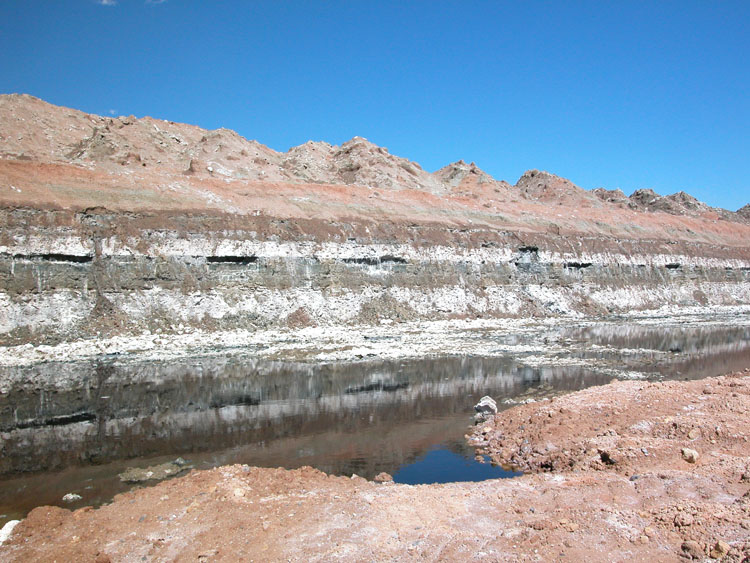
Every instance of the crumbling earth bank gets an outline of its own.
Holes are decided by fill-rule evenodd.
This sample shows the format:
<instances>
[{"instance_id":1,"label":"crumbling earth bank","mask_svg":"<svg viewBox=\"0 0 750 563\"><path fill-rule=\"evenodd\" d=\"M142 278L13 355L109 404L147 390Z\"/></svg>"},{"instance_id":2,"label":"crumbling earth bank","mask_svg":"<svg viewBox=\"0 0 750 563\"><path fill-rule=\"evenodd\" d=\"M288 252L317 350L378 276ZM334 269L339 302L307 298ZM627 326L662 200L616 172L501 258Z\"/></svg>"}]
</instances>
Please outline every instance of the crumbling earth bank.
<instances>
[{"instance_id":1,"label":"crumbling earth bank","mask_svg":"<svg viewBox=\"0 0 750 563\"><path fill-rule=\"evenodd\" d=\"M683 556L701 559L729 555L736 560L746 560L750 555L750 418L750 375L745 373L688 382L652 382L620 381L534 404L525 405L500 413L491 421L478 425L470 440L497 463L528 471L567 475L618 475L628 479L640 499L638 514L648 522L642 541L650 542L657 537L680 547ZM727 553L721 553L727 545L732 547Z\"/></svg>"},{"instance_id":2,"label":"crumbling earth bank","mask_svg":"<svg viewBox=\"0 0 750 563\"><path fill-rule=\"evenodd\" d=\"M750 375L736 374L701 381L664 383L620 382L510 409L477 428L473 438L497 457L499 439L521 442L523 455L515 460L537 471L515 479L441 485L412 486L370 482L358 477L334 477L309 468L290 471L233 466L193 472L186 476L116 497L110 506L72 511L49 507L36 508L15 530L0 552L4 560L180 561L289 560L299 561L364 560L624 561L747 560L750 555L750 450L747 446ZM575 452L584 443L590 453L551 471L535 461L541 449ZM683 447L700 453L694 464L684 459ZM630 450L632 440L649 453Z\"/></svg>"}]
</instances>

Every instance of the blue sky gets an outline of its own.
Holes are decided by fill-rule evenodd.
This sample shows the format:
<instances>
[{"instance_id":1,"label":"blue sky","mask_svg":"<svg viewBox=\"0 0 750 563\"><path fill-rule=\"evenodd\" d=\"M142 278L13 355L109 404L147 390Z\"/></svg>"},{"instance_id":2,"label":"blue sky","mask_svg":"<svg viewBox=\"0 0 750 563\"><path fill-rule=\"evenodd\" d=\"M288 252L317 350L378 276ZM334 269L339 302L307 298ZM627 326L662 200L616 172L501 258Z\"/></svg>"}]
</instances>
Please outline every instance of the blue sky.
<instances>
[{"instance_id":1,"label":"blue sky","mask_svg":"<svg viewBox=\"0 0 750 563\"><path fill-rule=\"evenodd\" d=\"M514 182L526 169L539 168L567 177L584 188L621 188L627 193L647 186L665 195L682 189L711 204L733 209L750 202L750 64L750 1L720 2L671 1L450 2L278 1L0 0L0 93L25 92L52 102L89 112L146 115L213 128L227 127L280 151L312 139L339 144L358 134L432 171L457 159L472 161L497 178Z\"/></svg>"}]
</instances>

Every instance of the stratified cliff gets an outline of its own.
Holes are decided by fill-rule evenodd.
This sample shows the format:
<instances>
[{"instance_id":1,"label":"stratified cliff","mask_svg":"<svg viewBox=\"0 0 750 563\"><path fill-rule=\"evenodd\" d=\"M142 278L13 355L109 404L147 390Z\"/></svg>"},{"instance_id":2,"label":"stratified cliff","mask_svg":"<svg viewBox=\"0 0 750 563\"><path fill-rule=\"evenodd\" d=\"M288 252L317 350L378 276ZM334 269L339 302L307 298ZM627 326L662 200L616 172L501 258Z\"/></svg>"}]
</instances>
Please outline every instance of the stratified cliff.
<instances>
[{"instance_id":1,"label":"stratified cliff","mask_svg":"<svg viewBox=\"0 0 750 563\"><path fill-rule=\"evenodd\" d=\"M339 146L310 142L281 153L224 129L214 131L148 118L106 118L53 106L28 95L0 96L0 344L59 341L103 334L196 326L206 329L375 323L379 321L487 316L597 315L666 307L750 304L750 220L744 208L737 213L710 207L681 192L665 197L641 189L628 198L620 191L583 190L567 180L536 170L525 173L514 186L492 178L471 163L457 162L432 173L359 137Z\"/></svg>"}]
</instances>

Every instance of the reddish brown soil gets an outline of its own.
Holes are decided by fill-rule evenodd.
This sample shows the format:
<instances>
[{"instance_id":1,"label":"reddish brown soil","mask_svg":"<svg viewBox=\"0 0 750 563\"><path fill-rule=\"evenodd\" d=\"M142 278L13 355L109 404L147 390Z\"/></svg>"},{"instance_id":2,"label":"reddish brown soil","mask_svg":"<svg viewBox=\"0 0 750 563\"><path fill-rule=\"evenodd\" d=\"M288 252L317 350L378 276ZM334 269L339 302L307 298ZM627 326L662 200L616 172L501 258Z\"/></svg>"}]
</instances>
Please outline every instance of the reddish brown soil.
<instances>
[{"instance_id":1,"label":"reddish brown soil","mask_svg":"<svg viewBox=\"0 0 750 563\"><path fill-rule=\"evenodd\" d=\"M637 495L640 514L654 534L678 547L684 541L696 541L708 555L713 544L720 539L736 547L735 557L750 557L750 388L750 376L746 373L697 381L652 383L616 382L536 404L524 405L506 411L475 430L470 440L497 463L533 472L552 472L567 475L589 475L614 474L629 478ZM684 448L698 453L698 461L689 461L690 452L683 452Z\"/></svg>"},{"instance_id":2,"label":"reddish brown soil","mask_svg":"<svg viewBox=\"0 0 750 563\"><path fill-rule=\"evenodd\" d=\"M326 222L333 220L402 226L426 224L465 230L486 228L517 233L569 234L614 237L622 241L651 240L708 244L746 250L750 224L744 215L696 204L682 205L685 195L659 199L660 206L626 198L626 202L601 198L563 178L535 170L525 173L515 186L494 179L473 165L459 161L431 174L420 167L358 137L336 148L324 143L305 143L282 154L225 129L208 131L189 125L147 118L97 116L55 106L27 95L0 96L0 208L62 209L77 210L97 207L116 212L218 214L237 217L267 217Z\"/></svg>"},{"instance_id":3,"label":"reddish brown soil","mask_svg":"<svg viewBox=\"0 0 750 563\"><path fill-rule=\"evenodd\" d=\"M380 484L357 478L329 476L309 468L292 471L231 466L200 472L116 497L112 505L72 512L52 507L36 508L15 530L0 552L3 561L191 561L282 560L305 561L351 560L630 561L672 561L713 556L729 561L747 561L750 556L750 449L747 438L750 427L750 374L737 374L700 381L660 383L621 382L511 409L478 428L473 440L481 441L498 460L501 450L525 452L512 458L519 464L534 470L551 462L556 471L532 473L518 479L422 486ZM680 451L688 446L701 454L696 463L685 462ZM727 553L713 547L720 541L728 546ZM602 462L603 451L613 463Z\"/></svg>"}]
</instances>

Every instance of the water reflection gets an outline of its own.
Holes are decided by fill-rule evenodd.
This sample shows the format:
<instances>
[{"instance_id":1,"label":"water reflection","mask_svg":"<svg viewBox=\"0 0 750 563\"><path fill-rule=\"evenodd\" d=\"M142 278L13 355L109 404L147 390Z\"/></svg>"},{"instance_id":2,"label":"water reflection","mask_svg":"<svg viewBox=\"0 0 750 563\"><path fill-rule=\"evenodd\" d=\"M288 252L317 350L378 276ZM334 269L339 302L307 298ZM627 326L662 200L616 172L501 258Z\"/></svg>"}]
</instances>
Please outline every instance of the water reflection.
<instances>
[{"instance_id":1,"label":"water reflection","mask_svg":"<svg viewBox=\"0 0 750 563\"><path fill-rule=\"evenodd\" d=\"M393 476L395 483L414 484L423 484L446 483L461 481L481 481L491 479L513 477L522 473L507 470L489 463L478 463L466 456L462 445L454 444L451 446L433 448L415 462L402 466Z\"/></svg>"},{"instance_id":2,"label":"water reflection","mask_svg":"<svg viewBox=\"0 0 750 563\"><path fill-rule=\"evenodd\" d=\"M180 362L78 366L48 364L29 369L51 373L29 374L28 380L53 379L55 369L89 369L91 373L76 389L14 388L0 415L0 426L4 432L4 454L0 462L1 473L58 469L73 464L104 463L117 459L169 454L182 455L232 448L248 444L263 444L287 437L317 436L333 430L358 436L370 429L402 428L414 422L466 415L482 394L511 398L542 382L562 391L608 381L609 377L581 367L561 366L529 367L509 358L443 357L397 362L376 361L330 364L264 362L245 357L219 358L209 357Z\"/></svg>"},{"instance_id":3,"label":"water reflection","mask_svg":"<svg viewBox=\"0 0 750 563\"><path fill-rule=\"evenodd\" d=\"M486 393L499 400L568 391L609 382L615 369L671 377L702 377L750 366L750 329L743 326L649 326L600 322L596 325L541 330L521 335L496 334L482 336L522 345L551 343L550 351L505 357L486 358L453 356L402 361L369 361L326 364L271 362L241 355L136 363L106 357L90 363L52 363L2 370L4 379L17 382L0 397L0 474L5 475L0 490L0 521L20 516L39 504L58 504L63 494L75 491L84 497L80 504L98 504L129 488L116 477L125 467L150 465L183 456L198 468L230 463L291 467L311 465L328 472L372 477L383 470L392 474L438 448L469 459L474 456L463 440L476 401Z\"/></svg>"},{"instance_id":4,"label":"water reflection","mask_svg":"<svg viewBox=\"0 0 750 563\"><path fill-rule=\"evenodd\" d=\"M697 378L717 375L746 368L750 354L750 327L740 324L735 326L715 325L646 325L626 323L609 322L565 330L562 339L571 353L581 358L593 358L600 362L619 366L623 370L635 370L650 374L656 374L666 377Z\"/></svg>"}]
</instances>

